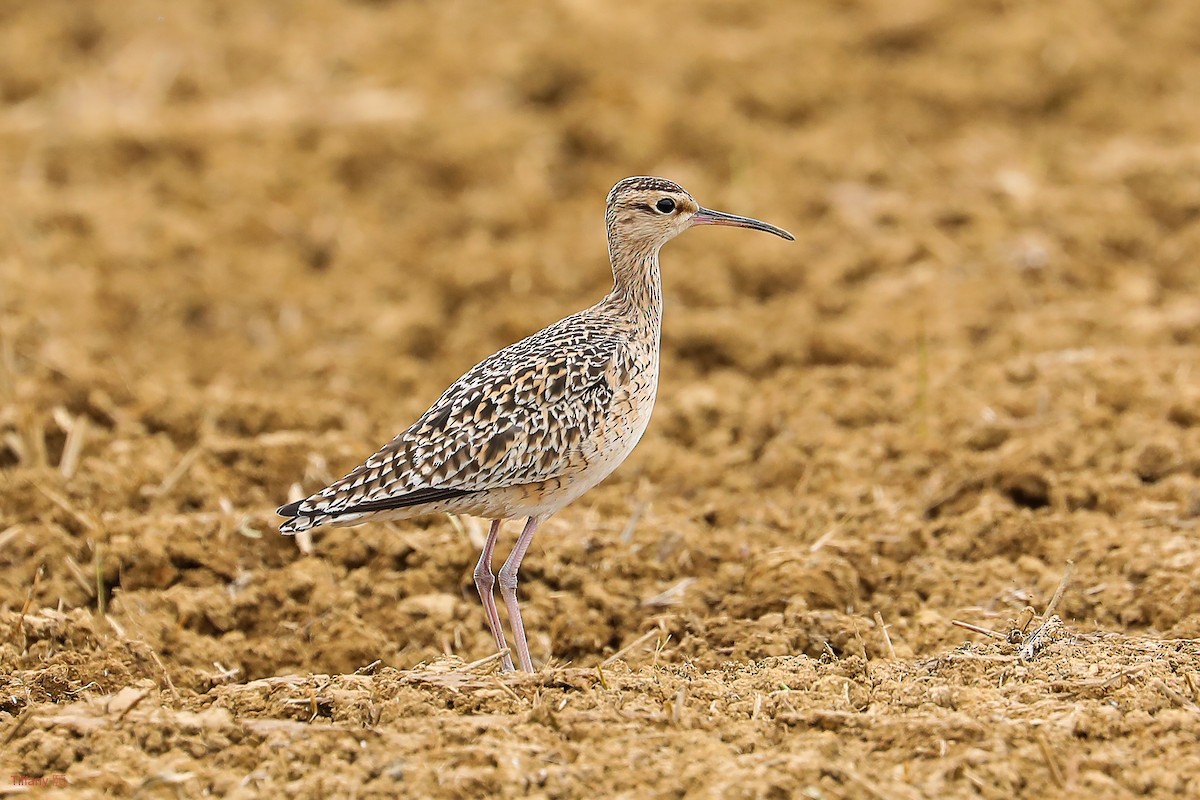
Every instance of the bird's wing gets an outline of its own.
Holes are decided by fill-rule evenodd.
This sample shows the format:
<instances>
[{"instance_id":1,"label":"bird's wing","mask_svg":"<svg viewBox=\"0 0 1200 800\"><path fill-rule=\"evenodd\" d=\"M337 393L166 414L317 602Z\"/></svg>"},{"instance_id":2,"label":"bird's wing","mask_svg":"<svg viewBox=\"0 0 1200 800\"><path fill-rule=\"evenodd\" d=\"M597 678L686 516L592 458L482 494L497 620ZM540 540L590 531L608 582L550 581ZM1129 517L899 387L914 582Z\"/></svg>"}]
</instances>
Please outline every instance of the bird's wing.
<instances>
[{"instance_id":1,"label":"bird's wing","mask_svg":"<svg viewBox=\"0 0 1200 800\"><path fill-rule=\"evenodd\" d=\"M552 336L557 325L500 351L477 365L452 385L419 420L343 478L305 500L280 508L280 515L342 515L418 506L490 489L544 481L562 475L612 403L617 389L627 380L630 366L625 349L612 339L597 338L590 330L587 336Z\"/></svg>"}]
</instances>

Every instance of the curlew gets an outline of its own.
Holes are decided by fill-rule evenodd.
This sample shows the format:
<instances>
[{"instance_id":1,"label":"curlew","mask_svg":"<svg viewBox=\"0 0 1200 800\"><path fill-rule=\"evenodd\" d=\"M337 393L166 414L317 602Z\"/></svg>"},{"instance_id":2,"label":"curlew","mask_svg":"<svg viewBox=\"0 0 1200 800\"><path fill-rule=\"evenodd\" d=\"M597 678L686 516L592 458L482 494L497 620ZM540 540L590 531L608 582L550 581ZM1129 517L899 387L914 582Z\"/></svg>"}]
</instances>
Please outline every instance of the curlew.
<instances>
[{"instance_id":1,"label":"curlew","mask_svg":"<svg viewBox=\"0 0 1200 800\"><path fill-rule=\"evenodd\" d=\"M440 512L475 515L492 521L473 577L498 651L508 650L494 595L493 555L503 520L527 519L498 576L521 669L534 671L516 593L520 565L540 524L607 477L629 455L646 429L655 402L659 372L662 305L659 252L665 243L694 225L728 225L760 230L791 240L789 232L757 220L702 208L678 184L656 177L631 177L617 183L608 195L605 218L614 286L603 300L495 353L466 372L411 426L344 477L307 498L279 508L282 533L294 533L325 525L346 526ZM507 651L502 659L506 672L515 668Z\"/></svg>"}]
</instances>

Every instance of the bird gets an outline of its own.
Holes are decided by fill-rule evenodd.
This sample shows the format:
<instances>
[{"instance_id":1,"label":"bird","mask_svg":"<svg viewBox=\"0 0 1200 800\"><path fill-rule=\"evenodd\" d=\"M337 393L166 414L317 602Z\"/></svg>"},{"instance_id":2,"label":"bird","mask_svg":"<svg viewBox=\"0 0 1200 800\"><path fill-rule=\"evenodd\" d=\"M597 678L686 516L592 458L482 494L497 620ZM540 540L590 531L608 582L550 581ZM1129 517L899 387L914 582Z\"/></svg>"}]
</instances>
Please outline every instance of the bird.
<instances>
[{"instance_id":1,"label":"bird","mask_svg":"<svg viewBox=\"0 0 1200 800\"><path fill-rule=\"evenodd\" d=\"M602 300L486 357L457 380L409 427L343 477L306 498L279 507L281 534L293 534L322 526L350 526L442 512L486 518L491 524L473 576L504 672L514 672L513 651L525 673L534 671L516 591L520 566L541 523L608 477L630 454L645 432L656 400L659 373L663 303L659 256L663 245L689 228L706 225L746 227L795 241L789 232L759 220L703 208L679 185L663 178L636 175L617 182L606 199L605 222L614 287ZM497 576L491 565L503 521L524 518L525 524ZM515 650L509 650L494 595L497 580L511 626Z\"/></svg>"}]
</instances>

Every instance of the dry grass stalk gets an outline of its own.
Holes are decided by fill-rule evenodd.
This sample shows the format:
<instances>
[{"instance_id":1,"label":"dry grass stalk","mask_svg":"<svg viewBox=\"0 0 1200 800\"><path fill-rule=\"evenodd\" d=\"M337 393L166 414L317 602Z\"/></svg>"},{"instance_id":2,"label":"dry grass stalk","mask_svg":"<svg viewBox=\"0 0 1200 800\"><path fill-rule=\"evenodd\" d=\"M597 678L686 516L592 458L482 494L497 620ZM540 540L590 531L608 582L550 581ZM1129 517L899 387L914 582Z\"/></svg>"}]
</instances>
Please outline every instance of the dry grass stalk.
<instances>
[{"instance_id":1,"label":"dry grass stalk","mask_svg":"<svg viewBox=\"0 0 1200 800\"><path fill-rule=\"evenodd\" d=\"M1052 779L1058 788L1064 788L1066 783L1063 772L1051 747L1043 732L1039 729L1036 733L1035 738L1049 769Z\"/></svg>"},{"instance_id":2,"label":"dry grass stalk","mask_svg":"<svg viewBox=\"0 0 1200 800\"><path fill-rule=\"evenodd\" d=\"M106 621L120 639L124 640L128 638L125 630L114 618L109 615L105 616Z\"/></svg>"},{"instance_id":3,"label":"dry grass stalk","mask_svg":"<svg viewBox=\"0 0 1200 800\"><path fill-rule=\"evenodd\" d=\"M1187 685L1188 690L1191 694L1191 698L1193 702L1200 701L1200 692L1198 689L1193 673L1189 671L1182 674Z\"/></svg>"},{"instance_id":4,"label":"dry grass stalk","mask_svg":"<svg viewBox=\"0 0 1200 800\"><path fill-rule=\"evenodd\" d=\"M641 607L660 607L676 605L682 602L684 594L689 587L697 581L695 577L685 577L667 589L653 596L641 600Z\"/></svg>"},{"instance_id":5,"label":"dry grass stalk","mask_svg":"<svg viewBox=\"0 0 1200 800\"><path fill-rule=\"evenodd\" d=\"M16 383L17 368L16 359L16 350L13 336L7 330L5 325L0 325L0 391L6 398L12 397Z\"/></svg>"},{"instance_id":6,"label":"dry grass stalk","mask_svg":"<svg viewBox=\"0 0 1200 800\"><path fill-rule=\"evenodd\" d=\"M142 643L161 673L169 690L174 698L177 702L181 699L180 695L163 663L155 650L146 643Z\"/></svg>"},{"instance_id":7,"label":"dry grass stalk","mask_svg":"<svg viewBox=\"0 0 1200 800\"><path fill-rule=\"evenodd\" d=\"M15 431L6 431L0 439L8 449L11 450L18 464L25 464L28 460L28 454L22 437Z\"/></svg>"},{"instance_id":8,"label":"dry grass stalk","mask_svg":"<svg viewBox=\"0 0 1200 800\"><path fill-rule=\"evenodd\" d=\"M38 566L33 579L31 583L30 588L12 632L12 638L15 640L18 633L21 633L23 641L22 648L22 654L27 653L28 643L27 637L24 636L24 625L25 619L33 603L35 595L40 585L41 579L44 573L44 564Z\"/></svg>"},{"instance_id":9,"label":"dry grass stalk","mask_svg":"<svg viewBox=\"0 0 1200 800\"><path fill-rule=\"evenodd\" d=\"M1069 584L1073 568L1073 562L1068 561L1062 577L1051 599L1041 617L1045 622L1034 631L1026 635L1027 627L1037 615L1031 606L1026 606L1015 620L1011 621L1011 628L1007 634L958 620L951 620L952 625L1008 643L1020 645L1017 656L1019 660L1030 661L1050 644L1065 635L1065 627L1060 617L1053 613L1060 602Z\"/></svg>"},{"instance_id":10,"label":"dry grass stalk","mask_svg":"<svg viewBox=\"0 0 1200 800\"><path fill-rule=\"evenodd\" d=\"M493 683L511 699L517 702L521 701L520 695L518 695L502 681L497 676L493 676Z\"/></svg>"},{"instance_id":11,"label":"dry grass stalk","mask_svg":"<svg viewBox=\"0 0 1200 800\"><path fill-rule=\"evenodd\" d=\"M147 689L142 692L131 701L116 717L115 722L120 722L150 694L152 691Z\"/></svg>"},{"instance_id":12,"label":"dry grass stalk","mask_svg":"<svg viewBox=\"0 0 1200 800\"><path fill-rule=\"evenodd\" d=\"M55 505L78 521L84 528L91 532L95 532L99 529L96 522L74 507L67 498L37 483L31 484L42 494Z\"/></svg>"},{"instance_id":13,"label":"dry grass stalk","mask_svg":"<svg viewBox=\"0 0 1200 800\"><path fill-rule=\"evenodd\" d=\"M464 516L448 513L447 517L455 531L466 537L474 549L482 549L486 542L486 535L481 524L477 518L469 516Z\"/></svg>"},{"instance_id":14,"label":"dry grass stalk","mask_svg":"<svg viewBox=\"0 0 1200 800\"><path fill-rule=\"evenodd\" d=\"M160 773L145 778L139 786L139 790L145 790L160 786L178 786L195 778L195 773L187 772L179 772L167 770Z\"/></svg>"},{"instance_id":15,"label":"dry grass stalk","mask_svg":"<svg viewBox=\"0 0 1200 800\"><path fill-rule=\"evenodd\" d=\"M668 633L665 637L657 641L652 662L653 666L657 667L667 644L671 638L671 634Z\"/></svg>"},{"instance_id":16,"label":"dry grass stalk","mask_svg":"<svg viewBox=\"0 0 1200 800\"><path fill-rule=\"evenodd\" d=\"M478 517L468 516L464 518L464 526L473 548L480 550L485 546L487 533L484 526Z\"/></svg>"},{"instance_id":17,"label":"dry grass stalk","mask_svg":"<svg viewBox=\"0 0 1200 800\"><path fill-rule=\"evenodd\" d=\"M0 552L24 530L21 525L13 525L0 533Z\"/></svg>"},{"instance_id":18,"label":"dry grass stalk","mask_svg":"<svg viewBox=\"0 0 1200 800\"><path fill-rule=\"evenodd\" d=\"M70 421L67 431L67 435L59 464L59 470L64 479L70 480L76 472L88 431L88 421L86 416L79 416Z\"/></svg>"},{"instance_id":19,"label":"dry grass stalk","mask_svg":"<svg viewBox=\"0 0 1200 800\"><path fill-rule=\"evenodd\" d=\"M616 661L622 658L628 653L641 645L660 632L660 628L656 627L651 629L601 662L601 666L607 666Z\"/></svg>"},{"instance_id":20,"label":"dry grass stalk","mask_svg":"<svg viewBox=\"0 0 1200 800\"><path fill-rule=\"evenodd\" d=\"M26 445L23 461L27 459L31 467L38 468L45 467L48 463L48 458L45 439L45 427L39 419L32 419L27 422L23 435Z\"/></svg>"},{"instance_id":21,"label":"dry grass stalk","mask_svg":"<svg viewBox=\"0 0 1200 800\"><path fill-rule=\"evenodd\" d=\"M1047 684L1048 688L1057 691L1072 693L1090 689L1100 689L1107 688L1122 681L1127 678L1152 666L1152 662L1144 662L1132 666L1107 677L1075 681L1053 681Z\"/></svg>"},{"instance_id":22,"label":"dry grass stalk","mask_svg":"<svg viewBox=\"0 0 1200 800\"><path fill-rule=\"evenodd\" d=\"M1180 693L1168 686L1162 678L1156 677L1150 681L1150 686L1154 687L1175 704L1190 711L1196 712L1200 712L1200 706Z\"/></svg>"},{"instance_id":23,"label":"dry grass stalk","mask_svg":"<svg viewBox=\"0 0 1200 800\"><path fill-rule=\"evenodd\" d=\"M205 448L209 451L216 454L223 454L241 452L254 449L284 447L306 444L312 441L312 435L306 432L294 431L274 431L247 438L230 439L226 438L212 438L206 441Z\"/></svg>"},{"instance_id":24,"label":"dry grass stalk","mask_svg":"<svg viewBox=\"0 0 1200 800\"><path fill-rule=\"evenodd\" d=\"M465 671L473 671L487 665L494 663L498 661L511 652L509 648L505 648L490 655L472 662L466 664L461 668Z\"/></svg>"},{"instance_id":25,"label":"dry grass stalk","mask_svg":"<svg viewBox=\"0 0 1200 800\"><path fill-rule=\"evenodd\" d=\"M874 612L874 620L883 637L888 655L890 659L895 660L897 655L887 628L882 617L881 612Z\"/></svg>"},{"instance_id":26,"label":"dry grass stalk","mask_svg":"<svg viewBox=\"0 0 1200 800\"><path fill-rule=\"evenodd\" d=\"M619 541L623 544L627 544L632 541L637 526L648 507L649 504L643 501L635 504L619 536Z\"/></svg>"},{"instance_id":27,"label":"dry grass stalk","mask_svg":"<svg viewBox=\"0 0 1200 800\"><path fill-rule=\"evenodd\" d=\"M97 542L94 547L95 595L97 607L97 613L101 616L105 616L106 599L103 579L102 560L102 544Z\"/></svg>"},{"instance_id":28,"label":"dry grass stalk","mask_svg":"<svg viewBox=\"0 0 1200 800\"><path fill-rule=\"evenodd\" d=\"M673 700L671 718L673 724L678 725L682 723L686 704L686 686L679 689Z\"/></svg>"},{"instance_id":29,"label":"dry grass stalk","mask_svg":"<svg viewBox=\"0 0 1200 800\"><path fill-rule=\"evenodd\" d=\"M975 625L961 620L951 620L952 625L980 634L1002 641L1008 641L1008 637L1002 633Z\"/></svg>"},{"instance_id":30,"label":"dry grass stalk","mask_svg":"<svg viewBox=\"0 0 1200 800\"><path fill-rule=\"evenodd\" d=\"M67 568L68 572L72 578L81 588L90 600L95 597L95 588L89 581L82 568L70 555L65 555L63 561Z\"/></svg>"},{"instance_id":31,"label":"dry grass stalk","mask_svg":"<svg viewBox=\"0 0 1200 800\"><path fill-rule=\"evenodd\" d=\"M292 537L298 549L304 556L311 556L314 552L314 547L311 532L310 530L296 532Z\"/></svg>"},{"instance_id":32,"label":"dry grass stalk","mask_svg":"<svg viewBox=\"0 0 1200 800\"><path fill-rule=\"evenodd\" d=\"M1027 605L1013 622L1008 637L1008 641L1014 644L1018 644L1023 640L1029 625L1037 615L1036 610L1031 606Z\"/></svg>"},{"instance_id":33,"label":"dry grass stalk","mask_svg":"<svg viewBox=\"0 0 1200 800\"><path fill-rule=\"evenodd\" d=\"M1068 561L1062 577L1058 586L1055 592L1042 615L1043 619L1048 620L1054 613L1069 583L1073 569L1073 561Z\"/></svg>"},{"instance_id":34,"label":"dry grass stalk","mask_svg":"<svg viewBox=\"0 0 1200 800\"><path fill-rule=\"evenodd\" d=\"M111 615L103 614L104 618L127 650L136 658L142 657L137 648L144 648L145 652L158 669L168 690L169 690L176 702L180 701L181 697L162 661L155 650L146 642L133 640L128 637L124 628Z\"/></svg>"},{"instance_id":35,"label":"dry grass stalk","mask_svg":"<svg viewBox=\"0 0 1200 800\"><path fill-rule=\"evenodd\" d=\"M227 667L219 661L214 661L213 664L216 672L209 676L210 680L216 683L225 683L232 682L241 671L240 667Z\"/></svg>"},{"instance_id":36,"label":"dry grass stalk","mask_svg":"<svg viewBox=\"0 0 1200 800\"><path fill-rule=\"evenodd\" d=\"M208 447L203 441L196 444L185 453L175 467L163 480L158 486L145 488L142 492L148 496L157 497L162 496L170 492L187 473Z\"/></svg>"},{"instance_id":37,"label":"dry grass stalk","mask_svg":"<svg viewBox=\"0 0 1200 800\"><path fill-rule=\"evenodd\" d=\"M834 524L816 540L813 543L810 547L810 552L815 553L825 546L840 532L841 528L839 524Z\"/></svg>"},{"instance_id":38,"label":"dry grass stalk","mask_svg":"<svg viewBox=\"0 0 1200 800\"><path fill-rule=\"evenodd\" d=\"M34 707L32 704L27 706L15 723L5 736L1 744L6 746L12 742L26 726L32 717L34 712Z\"/></svg>"}]
</instances>

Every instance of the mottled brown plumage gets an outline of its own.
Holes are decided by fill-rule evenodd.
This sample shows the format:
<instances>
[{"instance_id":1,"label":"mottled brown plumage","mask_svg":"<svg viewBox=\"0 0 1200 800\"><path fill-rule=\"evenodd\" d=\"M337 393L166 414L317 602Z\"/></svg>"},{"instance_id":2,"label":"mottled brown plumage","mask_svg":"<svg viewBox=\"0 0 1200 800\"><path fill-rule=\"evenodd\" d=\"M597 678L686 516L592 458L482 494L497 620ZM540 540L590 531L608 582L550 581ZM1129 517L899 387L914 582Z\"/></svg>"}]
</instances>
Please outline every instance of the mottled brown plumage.
<instances>
[{"instance_id":1,"label":"mottled brown plumage","mask_svg":"<svg viewBox=\"0 0 1200 800\"><path fill-rule=\"evenodd\" d=\"M340 526L440 512L477 515L494 520L475 577L498 649L507 647L493 596L492 556L501 520L527 516L528 522L500 573L501 588L512 623L517 654L524 670L533 670L515 596L516 571L539 523L608 476L629 454L646 428L656 397L662 305L658 252L663 244L689 227L700 224L734 225L764 230L791 240L790 234L759 221L702 209L680 186L660 178L636 177L619 182L607 196L606 223L615 287L600 303L562 320L486 358L455 382L414 424L341 479L305 499L280 508L281 532L292 533L324 525Z\"/></svg>"}]
</instances>

